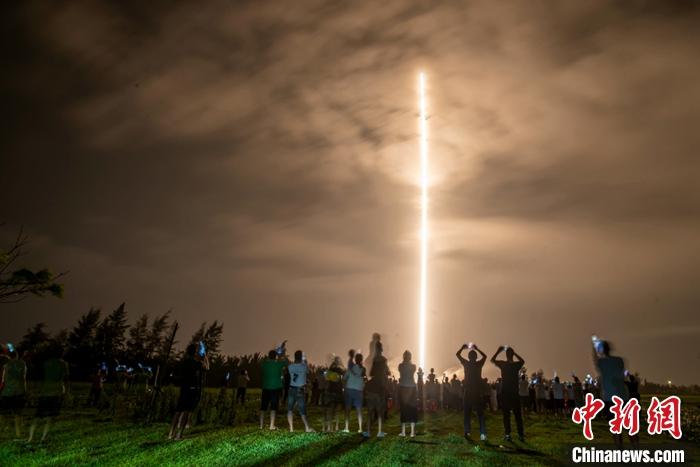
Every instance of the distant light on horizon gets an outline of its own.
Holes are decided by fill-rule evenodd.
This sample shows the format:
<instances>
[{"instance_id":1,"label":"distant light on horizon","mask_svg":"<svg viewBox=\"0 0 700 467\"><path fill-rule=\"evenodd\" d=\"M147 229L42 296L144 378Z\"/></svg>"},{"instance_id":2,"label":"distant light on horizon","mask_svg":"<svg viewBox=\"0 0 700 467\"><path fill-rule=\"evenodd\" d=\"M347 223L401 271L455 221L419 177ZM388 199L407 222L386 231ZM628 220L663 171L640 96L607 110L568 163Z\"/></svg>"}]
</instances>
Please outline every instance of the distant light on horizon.
<instances>
[{"instance_id":1,"label":"distant light on horizon","mask_svg":"<svg viewBox=\"0 0 700 467\"><path fill-rule=\"evenodd\" d=\"M425 370L426 354L426 329L427 283L428 279L427 264L427 251L429 234L428 215L428 161L427 124L425 90L425 75L422 71L419 75L419 111L420 145L420 166L421 170L420 179L421 192L420 203L421 216L420 231L420 275L419 298L419 366Z\"/></svg>"}]
</instances>

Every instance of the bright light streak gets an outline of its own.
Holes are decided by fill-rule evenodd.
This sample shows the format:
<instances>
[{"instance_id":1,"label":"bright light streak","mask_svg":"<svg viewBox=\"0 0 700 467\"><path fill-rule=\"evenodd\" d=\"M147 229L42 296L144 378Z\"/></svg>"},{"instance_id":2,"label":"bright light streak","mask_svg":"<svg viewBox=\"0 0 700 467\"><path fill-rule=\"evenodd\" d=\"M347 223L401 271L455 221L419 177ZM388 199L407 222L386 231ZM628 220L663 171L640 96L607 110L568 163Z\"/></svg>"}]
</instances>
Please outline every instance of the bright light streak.
<instances>
[{"instance_id":1,"label":"bright light streak","mask_svg":"<svg viewBox=\"0 0 700 467\"><path fill-rule=\"evenodd\" d=\"M419 123L420 145L420 184L421 188L420 207L421 213L420 236L420 279L419 302L419 366L425 370L426 356L426 318L428 276L427 263L427 252L429 236L428 213L428 144L427 140L428 136L425 91L425 74L421 72L419 76Z\"/></svg>"}]
</instances>

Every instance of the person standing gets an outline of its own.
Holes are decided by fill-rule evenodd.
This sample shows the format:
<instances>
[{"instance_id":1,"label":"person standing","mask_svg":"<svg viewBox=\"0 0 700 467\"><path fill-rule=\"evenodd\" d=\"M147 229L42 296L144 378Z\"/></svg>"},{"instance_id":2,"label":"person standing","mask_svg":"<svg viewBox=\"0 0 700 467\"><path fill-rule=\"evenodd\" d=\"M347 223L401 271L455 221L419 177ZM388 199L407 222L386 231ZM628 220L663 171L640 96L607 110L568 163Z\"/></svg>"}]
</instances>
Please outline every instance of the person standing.
<instances>
[{"instance_id":1,"label":"person standing","mask_svg":"<svg viewBox=\"0 0 700 467\"><path fill-rule=\"evenodd\" d=\"M406 437L406 425L410 423L410 438L415 437L415 427L417 420L417 388L414 376L416 372L416 365L411 362L412 355L407 349L403 355L403 361L398 367L400 377L399 380L399 398L400 410L401 432L399 436Z\"/></svg>"},{"instance_id":2,"label":"person standing","mask_svg":"<svg viewBox=\"0 0 700 467\"><path fill-rule=\"evenodd\" d=\"M372 366L375 358L377 354L377 344L381 344L381 338L380 334L375 332L372 336L372 338L369 344L369 350L368 357L365 364L367 373L369 375L371 375Z\"/></svg>"},{"instance_id":3,"label":"person standing","mask_svg":"<svg viewBox=\"0 0 700 467\"><path fill-rule=\"evenodd\" d=\"M483 401L481 394L482 369L487 357L476 345L470 345L464 344L455 355L463 366L465 378L463 408L464 406L464 434L465 438L470 439L471 433L471 416L472 410L476 411L479 422L480 434L481 441L486 441L487 437ZM465 349L470 349L468 355L468 360L461 355ZM477 360L477 352L481 355L481 359Z\"/></svg>"},{"instance_id":4,"label":"person standing","mask_svg":"<svg viewBox=\"0 0 700 467\"><path fill-rule=\"evenodd\" d=\"M245 405L247 389L248 383L249 385L250 378L246 369L240 369L238 373L237 380L236 397L236 401L241 405Z\"/></svg>"},{"instance_id":5,"label":"person standing","mask_svg":"<svg viewBox=\"0 0 700 467\"><path fill-rule=\"evenodd\" d=\"M44 362L43 369L43 380L41 386L35 417L30 428L27 442L31 443L34 437L34 433L39 419L45 420L41 441L45 441L50 427L51 421L60 415L61 410L64 398L67 392L67 388L69 372L67 363L63 358L63 348L57 344L52 344L50 352L50 357Z\"/></svg>"},{"instance_id":6,"label":"person standing","mask_svg":"<svg viewBox=\"0 0 700 467\"><path fill-rule=\"evenodd\" d=\"M366 372L363 366L363 358L362 354L358 353L354 355L354 360L353 364L349 366L345 376L345 390L344 394L345 402L345 427L344 432L349 432L349 423L350 413L353 407L357 410L358 432L362 433L362 424L363 388L364 390Z\"/></svg>"},{"instance_id":7,"label":"person standing","mask_svg":"<svg viewBox=\"0 0 700 467\"><path fill-rule=\"evenodd\" d=\"M341 360L339 356L335 356L330 366L326 371L324 375L326 382L326 388L323 395L323 401L325 408L324 426L323 431L331 432L339 430L339 421L338 406L343 405L343 387L344 371L341 365Z\"/></svg>"},{"instance_id":8,"label":"person standing","mask_svg":"<svg viewBox=\"0 0 700 467\"><path fill-rule=\"evenodd\" d=\"M92 377L92 382L90 390L88 397L88 406L93 407L99 407L101 395L104 387L104 383L106 380L106 364L101 364L96 370Z\"/></svg>"},{"instance_id":9,"label":"person standing","mask_svg":"<svg viewBox=\"0 0 700 467\"><path fill-rule=\"evenodd\" d=\"M371 427L374 420L377 420L378 426L377 438L382 438L386 436L382 429L384 415L387 407L386 402L387 393L389 382L388 380L389 372L386 359L383 355L383 347L381 342L377 341L375 347L375 355L370 375L370 379L366 385L367 396L367 404L369 420L367 425L367 429L362 435L366 437L371 437Z\"/></svg>"},{"instance_id":10,"label":"person standing","mask_svg":"<svg viewBox=\"0 0 700 467\"><path fill-rule=\"evenodd\" d=\"M260 429L263 429L265 412L269 409L270 413L270 421L269 430L276 430L276 414L279 404L279 400L283 387L283 372L287 365L287 359L278 359L278 352L275 350L270 350L268 354L268 358L262 362L262 389L260 413Z\"/></svg>"},{"instance_id":11,"label":"person standing","mask_svg":"<svg viewBox=\"0 0 700 467\"><path fill-rule=\"evenodd\" d=\"M0 407L2 410L1 415L9 416L14 418L15 435L18 440L21 436L21 432L23 419L22 416L26 403L27 382L26 384L27 367L26 362L18 356L19 354L12 344L8 344L8 353L9 359L2 368L0 383Z\"/></svg>"},{"instance_id":12,"label":"person standing","mask_svg":"<svg viewBox=\"0 0 700 467\"><path fill-rule=\"evenodd\" d=\"M293 411L295 407L298 407L299 412L307 433L315 431L308 424L306 409L306 396L305 392L308 372L308 367L303 357L303 351L297 350L294 355L294 362L287 367L287 371L290 379L287 403L287 416L290 432L293 432Z\"/></svg>"},{"instance_id":13,"label":"person standing","mask_svg":"<svg viewBox=\"0 0 700 467\"><path fill-rule=\"evenodd\" d=\"M506 441L511 441L511 428L510 413L513 412L520 441L524 441L524 431L519 391L519 380L518 376L524 364L524 360L510 347L500 346L490 361L499 368L501 372L501 407L503 415L503 420L505 436L504 437ZM506 360L497 360L498 355L505 349Z\"/></svg>"},{"instance_id":14,"label":"person standing","mask_svg":"<svg viewBox=\"0 0 700 467\"><path fill-rule=\"evenodd\" d=\"M521 410L525 412L529 412L531 404L530 403L530 386L526 375L522 374L519 381L518 386L518 393L520 401L521 406Z\"/></svg>"},{"instance_id":15,"label":"person standing","mask_svg":"<svg viewBox=\"0 0 700 467\"><path fill-rule=\"evenodd\" d=\"M198 345L191 342L186 349L185 356L181 364L178 376L180 391L175 413L172 421L168 439L181 440L185 428L190 426L192 414L201 400L204 372L209 369L209 363L206 352L198 352ZM200 344L199 348L205 348Z\"/></svg>"},{"instance_id":16,"label":"person standing","mask_svg":"<svg viewBox=\"0 0 700 467\"><path fill-rule=\"evenodd\" d=\"M625 380L625 384L627 388L630 399L636 399L639 403L641 400L639 389L639 384L637 379L634 374L628 373Z\"/></svg>"},{"instance_id":17,"label":"person standing","mask_svg":"<svg viewBox=\"0 0 700 467\"><path fill-rule=\"evenodd\" d=\"M609 411L613 405L612 397L617 396L625 403L629 400L629 396L627 388L625 384L625 367L624 360L620 357L611 355L611 348L609 342L593 338L593 360L600 376L600 381L602 393L602 398L605 403L605 415L609 417L613 414ZM620 448L623 443L623 439L622 434L613 434L614 443ZM638 435L631 436L631 441L633 446L637 447L639 443Z\"/></svg>"},{"instance_id":18,"label":"person standing","mask_svg":"<svg viewBox=\"0 0 700 467\"><path fill-rule=\"evenodd\" d=\"M574 407L583 407L583 401L584 395L583 386L580 380L576 375L572 375L574 382L573 381L574 399Z\"/></svg>"},{"instance_id":19,"label":"person standing","mask_svg":"<svg viewBox=\"0 0 700 467\"><path fill-rule=\"evenodd\" d=\"M563 383L561 383L559 376L555 376L552 382L551 388L552 392L552 403L553 409L555 416L563 415L564 407L565 387Z\"/></svg>"}]
</instances>

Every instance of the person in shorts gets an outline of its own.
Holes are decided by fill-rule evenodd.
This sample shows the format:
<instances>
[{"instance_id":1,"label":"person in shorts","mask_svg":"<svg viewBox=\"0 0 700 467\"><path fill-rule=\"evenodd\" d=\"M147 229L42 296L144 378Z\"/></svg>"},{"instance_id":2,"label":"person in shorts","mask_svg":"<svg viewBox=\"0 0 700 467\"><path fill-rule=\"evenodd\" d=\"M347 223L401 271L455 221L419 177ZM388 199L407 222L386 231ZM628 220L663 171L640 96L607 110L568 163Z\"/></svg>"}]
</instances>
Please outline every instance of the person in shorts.
<instances>
[{"instance_id":1,"label":"person in shorts","mask_svg":"<svg viewBox=\"0 0 700 467\"><path fill-rule=\"evenodd\" d=\"M306 433L315 431L308 424L306 409L306 388L307 378L309 371L301 350L297 350L294 355L294 362L287 367L287 372L289 376L289 389L287 399L287 416L290 432L294 432L293 425L293 409L297 407L305 427Z\"/></svg>"},{"instance_id":2,"label":"person in shorts","mask_svg":"<svg viewBox=\"0 0 700 467\"><path fill-rule=\"evenodd\" d=\"M27 366L24 360L20 358L18 353L12 344L8 344L7 348L7 352L9 359L2 368L0 384L0 416L14 417L15 436L18 440L21 436L22 415L26 402L26 393L27 385L26 380ZM3 423L0 419L0 427Z\"/></svg>"},{"instance_id":3,"label":"person in shorts","mask_svg":"<svg viewBox=\"0 0 700 467\"><path fill-rule=\"evenodd\" d=\"M287 358L279 357L277 350L272 350L268 353L268 357L262 363L262 389L260 413L260 429L263 429L265 412L270 411L270 421L269 430L277 430L275 422L279 404L279 400L283 387L283 373L287 363Z\"/></svg>"},{"instance_id":4,"label":"person in shorts","mask_svg":"<svg viewBox=\"0 0 700 467\"><path fill-rule=\"evenodd\" d=\"M325 371L324 378L326 381L326 388L323 395L323 402L325 409L324 424L323 431L328 432L337 431L339 428L339 418L337 408L343 404L343 383L344 371L341 365L341 357L335 356L329 368ZM333 420L335 423L333 426Z\"/></svg>"},{"instance_id":5,"label":"person in shorts","mask_svg":"<svg viewBox=\"0 0 700 467\"><path fill-rule=\"evenodd\" d=\"M69 375L67 362L62 358L63 354L63 349L60 345L53 343L49 351L49 358L44 362L43 369L43 379L41 384L35 417L29 431L28 444L33 441L35 431L39 420L42 419L45 421L42 435L41 442L45 442L52 420L59 416L62 406L64 397L67 391L68 375Z\"/></svg>"},{"instance_id":6,"label":"person in shorts","mask_svg":"<svg viewBox=\"0 0 700 467\"><path fill-rule=\"evenodd\" d=\"M168 439L181 440L184 429L190 426L190 417L197 407L201 398L203 384L204 374L209 368L209 362L206 353L203 356L198 353L196 344L192 343L186 348L185 357L182 361L178 376L180 391L175 413L172 421Z\"/></svg>"},{"instance_id":7,"label":"person in shorts","mask_svg":"<svg viewBox=\"0 0 700 467\"><path fill-rule=\"evenodd\" d=\"M350 413L353 407L357 410L358 432L362 433L362 422L363 392L366 372L363 366L363 355L359 353L354 355L354 361L349 366L345 376L345 389L344 393L345 411L345 428L343 431L349 433L349 423Z\"/></svg>"}]
</instances>

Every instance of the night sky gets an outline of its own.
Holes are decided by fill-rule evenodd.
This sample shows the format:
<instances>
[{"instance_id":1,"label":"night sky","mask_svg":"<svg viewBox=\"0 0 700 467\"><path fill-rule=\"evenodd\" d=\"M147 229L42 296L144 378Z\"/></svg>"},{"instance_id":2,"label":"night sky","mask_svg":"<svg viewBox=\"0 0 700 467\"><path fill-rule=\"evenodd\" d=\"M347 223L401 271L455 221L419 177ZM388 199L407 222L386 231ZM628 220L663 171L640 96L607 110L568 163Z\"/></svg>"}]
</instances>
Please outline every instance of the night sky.
<instances>
[{"instance_id":1,"label":"night sky","mask_svg":"<svg viewBox=\"0 0 700 467\"><path fill-rule=\"evenodd\" d=\"M64 300L34 298L0 308L0 339L18 339L34 322L45 321L52 332L71 325L93 305L109 312L125 300L131 317L173 309L186 341L202 321L224 320L224 352L266 351L284 338L317 361L354 346L367 350L372 331L382 332L390 358L410 347L417 355L418 251L418 169L417 72L427 72L431 161L431 227L428 362L439 371L456 365L455 350L472 339L490 354L503 342L516 347L530 370L591 372L590 334L610 339L631 370L658 382L700 383L700 59L700 10L690 2L585 2L233 1L221 2L3 2L0 170L0 239L6 247L22 225L32 241L25 265L69 272Z\"/></svg>"}]
</instances>

